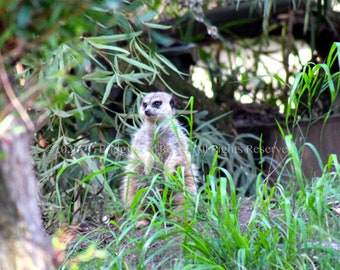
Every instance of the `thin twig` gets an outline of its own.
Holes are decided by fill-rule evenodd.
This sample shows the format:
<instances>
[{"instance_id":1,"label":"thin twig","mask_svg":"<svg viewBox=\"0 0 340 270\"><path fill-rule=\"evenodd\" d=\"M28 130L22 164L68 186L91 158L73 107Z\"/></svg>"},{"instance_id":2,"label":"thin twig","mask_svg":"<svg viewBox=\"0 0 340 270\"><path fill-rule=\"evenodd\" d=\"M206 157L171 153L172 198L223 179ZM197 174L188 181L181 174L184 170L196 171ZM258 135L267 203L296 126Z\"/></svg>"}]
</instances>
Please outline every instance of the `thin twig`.
<instances>
[{"instance_id":1,"label":"thin twig","mask_svg":"<svg viewBox=\"0 0 340 270\"><path fill-rule=\"evenodd\" d=\"M0 83L1 83L6 94L14 108L15 108L24 122L26 126L29 131L33 131L34 129L34 125L29 116L27 112L17 97L13 88L10 82L10 80L5 66L3 57L0 51Z\"/></svg>"}]
</instances>

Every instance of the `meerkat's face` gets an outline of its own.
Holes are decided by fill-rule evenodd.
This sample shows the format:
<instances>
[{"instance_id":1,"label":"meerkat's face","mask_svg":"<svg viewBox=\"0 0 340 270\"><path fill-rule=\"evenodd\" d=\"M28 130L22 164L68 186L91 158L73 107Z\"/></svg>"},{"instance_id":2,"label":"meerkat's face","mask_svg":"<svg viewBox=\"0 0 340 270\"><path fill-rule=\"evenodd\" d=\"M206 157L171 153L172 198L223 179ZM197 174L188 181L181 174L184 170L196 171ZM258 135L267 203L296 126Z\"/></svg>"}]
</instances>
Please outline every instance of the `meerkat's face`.
<instances>
[{"instance_id":1,"label":"meerkat's face","mask_svg":"<svg viewBox=\"0 0 340 270\"><path fill-rule=\"evenodd\" d=\"M171 95L168 94L163 92L153 92L146 95L143 100L140 107L140 114L143 119L147 121L151 121L153 122L158 121L162 121L174 115L175 114L174 103L173 99L172 99Z\"/></svg>"}]
</instances>

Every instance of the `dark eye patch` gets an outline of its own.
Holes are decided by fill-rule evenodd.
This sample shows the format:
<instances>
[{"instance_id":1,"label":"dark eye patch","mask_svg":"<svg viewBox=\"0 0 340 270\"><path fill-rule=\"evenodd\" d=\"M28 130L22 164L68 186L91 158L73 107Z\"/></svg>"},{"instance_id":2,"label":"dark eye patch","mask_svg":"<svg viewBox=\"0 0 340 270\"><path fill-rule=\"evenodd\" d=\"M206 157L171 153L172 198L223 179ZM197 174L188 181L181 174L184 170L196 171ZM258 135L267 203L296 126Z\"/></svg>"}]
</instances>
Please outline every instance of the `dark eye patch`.
<instances>
[{"instance_id":1,"label":"dark eye patch","mask_svg":"<svg viewBox=\"0 0 340 270\"><path fill-rule=\"evenodd\" d=\"M172 98L169 103L172 109L173 107L174 109L175 103L174 105L174 100Z\"/></svg>"},{"instance_id":2,"label":"dark eye patch","mask_svg":"<svg viewBox=\"0 0 340 270\"><path fill-rule=\"evenodd\" d=\"M153 107L157 109L161 106L162 102L160 101L155 101L152 103L152 107Z\"/></svg>"},{"instance_id":3,"label":"dark eye patch","mask_svg":"<svg viewBox=\"0 0 340 270\"><path fill-rule=\"evenodd\" d=\"M144 102L142 105L144 109L147 107L147 103Z\"/></svg>"}]
</instances>

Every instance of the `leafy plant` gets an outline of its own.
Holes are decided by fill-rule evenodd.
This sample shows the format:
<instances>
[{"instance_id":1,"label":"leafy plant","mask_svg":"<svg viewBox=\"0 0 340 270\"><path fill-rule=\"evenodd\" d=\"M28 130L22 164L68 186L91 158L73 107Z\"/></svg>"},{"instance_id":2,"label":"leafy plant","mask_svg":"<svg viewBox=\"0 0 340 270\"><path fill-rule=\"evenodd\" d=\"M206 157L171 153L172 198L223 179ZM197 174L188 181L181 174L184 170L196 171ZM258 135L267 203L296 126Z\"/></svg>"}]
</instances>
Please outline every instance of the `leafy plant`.
<instances>
[{"instance_id":1,"label":"leafy plant","mask_svg":"<svg viewBox=\"0 0 340 270\"><path fill-rule=\"evenodd\" d=\"M293 166L293 170L290 176L292 185L285 186L280 183L281 173L276 184L269 187L261 173L254 174L254 195L247 199L238 190L236 185L240 176L227 166L227 162L216 145L227 138L211 128L210 123L202 123L195 129L190 127L192 138L197 141L192 150L195 154L204 142L209 146L201 157L203 158L202 165L205 169L204 180L194 204L194 214L188 222L182 222L171 219L171 212L161 194L155 193L150 198L147 194L152 187L137 194L132 209L121 218L112 219L110 225L99 228L97 234L108 240L103 248L116 256L92 261L92 268L108 265L116 269L141 269L166 267L170 269L251 269L275 268L286 269L333 268L337 261L338 253L337 246L340 242L339 227L339 217L336 211L339 198L340 168L337 156L331 154L326 164L322 164L321 158L322 175L308 180L301 168L301 148L295 143L293 134L288 130L281 129L288 151L285 167ZM143 213L138 213L135 207L146 198L158 207L159 213L151 216L151 224L147 228L136 230L133 226ZM295 117L294 127L298 127L298 119ZM79 242L86 242L88 237L84 236ZM158 176L154 175L153 182L158 182ZM181 181L181 173L174 176ZM314 147L306 142L305 146L312 148ZM318 155L318 150L314 148L314 153ZM310 81L306 81L312 84L311 88L316 86ZM190 126L194 123L189 121Z\"/></svg>"},{"instance_id":2,"label":"leafy plant","mask_svg":"<svg viewBox=\"0 0 340 270\"><path fill-rule=\"evenodd\" d=\"M315 116L315 110L319 109L323 110L324 120L326 122L333 110L334 104L340 88L339 79L339 71L334 72L330 71L340 65L340 43L334 43L324 64L319 64L309 63L304 67L303 71L297 74L294 84L292 88L287 110L287 116L286 121L287 123L292 115L293 119L293 123L298 123L299 118L306 117L310 119ZM327 107L322 107L325 99L330 101ZM318 108L318 104L322 108Z\"/></svg>"},{"instance_id":3,"label":"leafy plant","mask_svg":"<svg viewBox=\"0 0 340 270\"><path fill-rule=\"evenodd\" d=\"M103 3L86 2L79 6L74 3L20 3L15 1L6 7L6 30L0 41L1 45L28 43L18 64L25 68L17 75L19 99L26 102L32 117L39 127L32 152L43 200L42 206L46 228L52 232L61 224L85 224L86 228L79 228L78 236L69 247L65 262L61 267L132 269L158 268L165 267L172 269L280 268L284 269L331 268L337 262L339 238L339 218L334 209L339 196L340 167L336 156L331 155L326 165L318 158L323 174L315 179L307 179L301 168L301 147L295 144L292 130L281 130L289 152L283 169L293 167L290 180L298 185L283 186L280 172L276 185L268 186L256 167L253 157L242 140L246 135L235 137L220 132L213 126L214 120L204 121L204 111L193 115L193 98L188 103L188 135L193 140L192 151L204 175L198 196L193 203L193 215L185 223L172 219L176 214L169 209L164 196L156 191L154 196L147 196L148 189L138 193L130 212L124 213L117 190L125 163L124 158L129 148L124 138L135 129L139 121L134 113L140 102L139 84L152 84L156 78L166 83L161 75L168 69L178 70L156 50L141 33L148 33L163 45L171 43L156 31L169 28L153 21L158 15L153 9L162 8L159 1L148 3L137 1L129 5L119 1L107 1ZM329 93L333 107L339 88L339 71L331 73L331 67L339 62L339 44L335 43L325 64L310 64L298 75L293 85L287 109L287 123L293 118L293 126L297 129L301 111L313 117L311 105L321 97L321 93ZM230 91L228 83L236 78L241 87L240 91L248 91L247 84L255 74L252 69L244 71L236 61L241 55L240 51L233 61L237 64L231 77L216 68L215 63L209 61L210 75L218 75L214 87ZM137 205L148 198L157 207L158 213L151 216L151 226L137 231L133 226L143 213L137 213ZM5 60L10 64L16 63L14 46ZM117 103L111 95L122 95L122 103ZM35 29L39 38L31 39L30 29ZM208 61L210 55L201 50L202 59ZM310 147L317 156L318 149L307 143L302 146ZM257 91L264 90L261 77L259 81ZM243 199L245 194L253 194L252 201ZM324 113L326 122L331 112L328 107ZM173 177L180 182L183 177L179 172ZM40 16L45 20L44 24L32 18ZM61 26L54 36L49 33L57 29L53 25ZM19 79L26 79L26 86L20 86ZM268 100L275 100L273 91ZM156 174L151 181L160 181ZM31 47L33 54L25 54ZM80 16L71 16L74 10ZM92 28L86 31L89 21ZM241 215L246 212L250 218Z\"/></svg>"}]
</instances>

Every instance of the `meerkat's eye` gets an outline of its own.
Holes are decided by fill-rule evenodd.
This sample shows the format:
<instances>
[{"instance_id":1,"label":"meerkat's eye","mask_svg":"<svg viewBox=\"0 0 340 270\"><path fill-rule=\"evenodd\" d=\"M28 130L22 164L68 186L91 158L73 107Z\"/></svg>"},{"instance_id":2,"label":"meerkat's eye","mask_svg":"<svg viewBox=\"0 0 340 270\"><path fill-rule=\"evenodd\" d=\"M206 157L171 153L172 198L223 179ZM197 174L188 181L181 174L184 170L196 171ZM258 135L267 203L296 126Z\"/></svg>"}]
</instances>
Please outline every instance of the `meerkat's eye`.
<instances>
[{"instance_id":1,"label":"meerkat's eye","mask_svg":"<svg viewBox=\"0 0 340 270\"><path fill-rule=\"evenodd\" d=\"M161 106L162 102L160 101L155 101L152 103L152 107L153 107L157 109Z\"/></svg>"},{"instance_id":2,"label":"meerkat's eye","mask_svg":"<svg viewBox=\"0 0 340 270\"><path fill-rule=\"evenodd\" d=\"M147 107L147 103L144 102L142 105L144 109Z\"/></svg>"}]
</instances>

